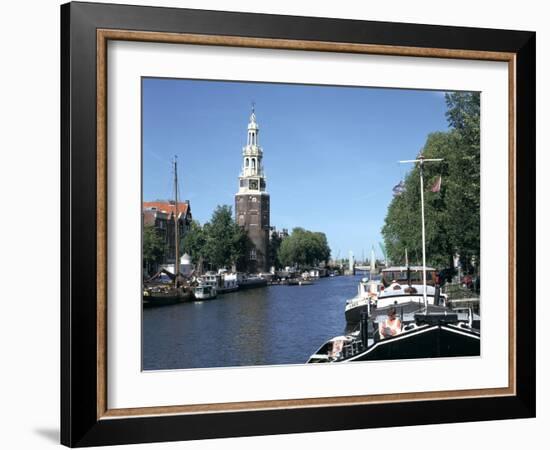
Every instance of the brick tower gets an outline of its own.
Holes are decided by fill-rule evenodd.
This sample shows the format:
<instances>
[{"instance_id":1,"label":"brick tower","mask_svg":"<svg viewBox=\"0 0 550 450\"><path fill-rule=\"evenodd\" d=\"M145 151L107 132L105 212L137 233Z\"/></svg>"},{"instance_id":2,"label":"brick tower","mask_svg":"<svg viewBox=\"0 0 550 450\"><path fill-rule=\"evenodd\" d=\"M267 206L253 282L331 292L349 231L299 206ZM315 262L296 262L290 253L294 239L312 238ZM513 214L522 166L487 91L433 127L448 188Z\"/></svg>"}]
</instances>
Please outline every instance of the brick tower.
<instances>
[{"instance_id":1,"label":"brick tower","mask_svg":"<svg viewBox=\"0 0 550 450\"><path fill-rule=\"evenodd\" d=\"M270 198L266 190L266 180L262 164L263 152L258 139L259 127L256 121L255 109L253 105L248 126L247 144L243 147L242 154L243 159L241 173L239 177L239 189L235 196L235 211L237 223L245 229L253 245L248 257L248 271L253 272L268 271L268 251L270 220Z\"/></svg>"}]
</instances>

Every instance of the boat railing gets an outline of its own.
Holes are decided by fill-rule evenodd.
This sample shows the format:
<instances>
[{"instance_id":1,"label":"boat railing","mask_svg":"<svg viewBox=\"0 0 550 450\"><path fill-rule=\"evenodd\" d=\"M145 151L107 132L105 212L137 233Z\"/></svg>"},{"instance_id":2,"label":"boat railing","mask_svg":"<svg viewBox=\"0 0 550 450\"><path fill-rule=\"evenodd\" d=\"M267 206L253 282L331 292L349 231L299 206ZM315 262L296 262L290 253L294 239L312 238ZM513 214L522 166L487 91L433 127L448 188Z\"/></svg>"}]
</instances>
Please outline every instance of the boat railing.
<instances>
[{"instance_id":1,"label":"boat railing","mask_svg":"<svg viewBox=\"0 0 550 450\"><path fill-rule=\"evenodd\" d=\"M358 354L364 351L364 346L361 340L354 340L350 342L345 344L344 345L342 349L342 354L343 358L348 358Z\"/></svg>"}]
</instances>

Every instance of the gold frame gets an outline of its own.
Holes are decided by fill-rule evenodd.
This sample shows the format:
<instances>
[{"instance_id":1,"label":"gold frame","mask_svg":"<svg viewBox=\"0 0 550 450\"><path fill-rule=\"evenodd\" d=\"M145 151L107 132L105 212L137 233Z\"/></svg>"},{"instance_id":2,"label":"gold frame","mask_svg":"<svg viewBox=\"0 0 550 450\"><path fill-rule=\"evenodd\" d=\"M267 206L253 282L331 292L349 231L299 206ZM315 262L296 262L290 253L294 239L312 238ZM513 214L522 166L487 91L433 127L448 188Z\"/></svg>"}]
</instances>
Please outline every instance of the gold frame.
<instances>
[{"instance_id":1,"label":"gold frame","mask_svg":"<svg viewBox=\"0 0 550 450\"><path fill-rule=\"evenodd\" d=\"M516 233L516 146L515 142L516 114L516 57L515 53L396 46L273 39L212 35L166 33L105 29L97 29L97 36L97 312L97 419L162 415L208 413L335 406L400 402L506 396L516 396ZM399 56L482 60L507 62L509 75L509 200L508 244L509 248L509 298L508 387L501 388L439 391L412 393L294 399L240 402L193 405L156 406L136 408L108 409L107 397L107 217L107 45L108 40L114 40L258 48L353 53Z\"/></svg>"}]
</instances>

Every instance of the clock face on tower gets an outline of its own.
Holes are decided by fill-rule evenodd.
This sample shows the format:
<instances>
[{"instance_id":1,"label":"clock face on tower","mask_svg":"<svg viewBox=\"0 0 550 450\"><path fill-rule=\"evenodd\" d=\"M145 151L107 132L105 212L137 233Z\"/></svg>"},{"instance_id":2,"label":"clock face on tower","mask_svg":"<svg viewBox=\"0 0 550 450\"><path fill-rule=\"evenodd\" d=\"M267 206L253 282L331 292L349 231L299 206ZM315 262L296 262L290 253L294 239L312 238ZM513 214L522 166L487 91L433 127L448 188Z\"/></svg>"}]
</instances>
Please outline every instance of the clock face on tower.
<instances>
[{"instance_id":1,"label":"clock face on tower","mask_svg":"<svg viewBox=\"0 0 550 450\"><path fill-rule=\"evenodd\" d=\"M249 180L249 189L252 190L258 190L258 180L254 179L250 179L252 180Z\"/></svg>"}]
</instances>

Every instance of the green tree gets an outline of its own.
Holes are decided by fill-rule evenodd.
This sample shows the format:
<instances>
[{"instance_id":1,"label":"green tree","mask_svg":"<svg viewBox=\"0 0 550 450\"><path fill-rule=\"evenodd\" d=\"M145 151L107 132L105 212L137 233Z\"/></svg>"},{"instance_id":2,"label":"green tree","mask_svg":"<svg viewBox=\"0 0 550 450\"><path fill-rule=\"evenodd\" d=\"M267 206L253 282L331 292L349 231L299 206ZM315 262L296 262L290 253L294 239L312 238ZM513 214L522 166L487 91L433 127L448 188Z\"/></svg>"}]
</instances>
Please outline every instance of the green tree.
<instances>
[{"instance_id":1,"label":"green tree","mask_svg":"<svg viewBox=\"0 0 550 450\"><path fill-rule=\"evenodd\" d=\"M479 199L480 195L479 130L479 93L454 93L446 95L447 109L447 118L451 129L447 132L432 133L428 137L422 152L426 158L444 158L441 163L424 165L425 194L426 238L427 263L439 267L447 266L451 264L453 254L458 253L462 255L464 265L474 256L479 260ZM382 232L386 246L388 258L394 263L403 263L406 248L409 255L409 262L421 263L421 233L419 170L416 166L405 179L405 191L393 199L389 206ZM430 188L440 175L443 181L439 192L431 192Z\"/></svg>"},{"instance_id":2,"label":"green tree","mask_svg":"<svg viewBox=\"0 0 550 450\"><path fill-rule=\"evenodd\" d=\"M203 259L204 257L205 235L201 226L198 221L193 220L191 224L189 229L182 240L181 248L182 248L184 252L188 253L191 257L193 263L197 264L202 256Z\"/></svg>"},{"instance_id":3,"label":"green tree","mask_svg":"<svg viewBox=\"0 0 550 450\"><path fill-rule=\"evenodd\" d=\"M222 267L230 263L232 259L233 231L233 223L232 219L231 208L227 206L218 206L213 214L210 222L205 224L204 228L205 238L204 255L209 264L217 268Z\"/></svg>"},{"instance_id":4,"label":"green tree","mask_svg":"<svg viewBox=\"0 0 550 450\"><path fill-rule=\"evenodd\" d=\"M458 151L453 154L449 166L449 175L451 182L447 194L447 201L449 218L452 214L453 220L449 220L448 229L450 243L454 250L461 255L462 264L467 270L473 255L479 262L480 236L480 100L479 93L453 93L446 96L448 110L447 115L450 125L454 128L453 133Z\"/></svg>"},{"instance_id":5,"label":"green tree","mask_svg":"<svg viewBox=\"0 0 550 450\"><path fill-rule=\"evenodd\" d=\"M217 207L213 213L211 220L203 226L204 240L203 255L207 262L215 268L227 267L234 264L238 265L242 265L243 259L248 253L250 249L250 243L246 234L243 229L236 224L232 216L232 208L227 205L223 205Z\"/></svg>"},{"instance_id":6,"label":"green tree","mask_svg":"<svg viewBox=\"0 0 550 450\"><path fill-rule=\"evenodd\" d=\"M164 243L162 238L157 231L154 226L146 225L143 229L143 242L142 247L143 267L146 273L149 273L153 266L161 261L164 249Z\"/></svg>"},{"instance_id":7,"label":"green tree","mask_svg":"<svg viewBox=\"0 0 550 450\"><path fill-rule=\"evenodd\" d=\"M317 263L323 262L327 264L330 258L331 254L331 250L328 244L328 241L325 234L321 232L313 232L311 237L315 244L314 262Z\"/></svg>"},{"instance_id":8,"label":"green tree","mask_svg":"<svg viewBox=\"0 0 550 450\"><path fill-rule=\"evenodd\" d=\"M248 265L248 256L252 248L253 244L249 237L244 228L235 223L234 222L233 229L232 256L231 260L231 264L234 264L239 271L245 271Z\"/></svg>"},{"instance_id":9,"label":"green tree","mask_svg":"<svg viewBox=\"0 0 550 450\"><path fill-rule=\"evenodd\" d=\"M268 264L277 268L281 267L281 263L279 259L278 253L281 245L282 239L276 232L271 237L269 241L268 248Z\"/></svg>"},{"instance_id":10,"label":"green tree","mask_svg":"<svg viewBox=\"0 0 550 450\"><path fill-rule=\"evenodd\" d=\"M297 265L300 266L307 266L316 265L323 261L327 262L330 257L330 248L324 233L308 231L300 227L292 229L291 235L282 240L278 253L278 257L282 265L289 266Z\"/></svg>"}]
</instances>

